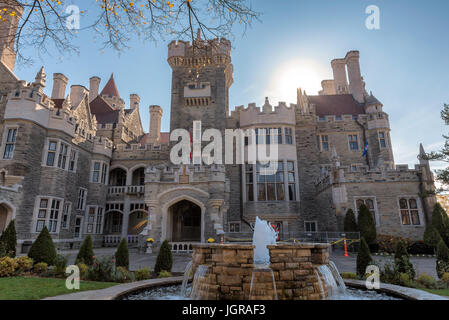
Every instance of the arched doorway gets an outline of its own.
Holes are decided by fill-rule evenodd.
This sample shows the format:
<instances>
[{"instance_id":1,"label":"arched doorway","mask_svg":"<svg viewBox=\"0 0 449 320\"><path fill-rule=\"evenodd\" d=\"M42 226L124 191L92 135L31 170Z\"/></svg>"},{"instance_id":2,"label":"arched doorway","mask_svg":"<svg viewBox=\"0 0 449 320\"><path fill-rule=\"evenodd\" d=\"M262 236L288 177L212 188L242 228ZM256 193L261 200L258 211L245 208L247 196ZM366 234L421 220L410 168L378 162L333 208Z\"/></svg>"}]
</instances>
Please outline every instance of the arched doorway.
<instances>
[{"instance_id":1,"label":"arched doorway","mask_svg":"<svg viewBox=\"0 0 449 320\"><path fill-rule=\"evenodd\" d=\"M124 169L120 168L116 168L110 171L110 178L109 185L112 186L126 186L127 174L127 173Z\"/></svg>"},{"instance_id":2,"label":"arched doorway","mask_svg":"<svg viewBox=\"0 0 449 320\"><path fill-rule=\"evenodd\" d=\"M170 207L169 212L170 219L171 221L172 241L177 242L201 242L201 218L202 212L200 207L192 202L187 200L183 200Z\"/></svg>"},{"instance_id":3,"label":"arched doorway","mask_svg":"<svg viewBox=\"0 0 449 320\"><path fill-rule=\"evenodd\" d=\"M104 234L108 235L121 234L122 230L123 220L123 215L121 212L117 211L113 211L106 213L105 218L104 230Z\"/></svg>"},{"instance_id":4,"label":"arched doorway","mask_svg":"<svg viewBox=\"0 0 449 320\"><path fill-rule=\"evenodd\" d=\"M0 234L4 231L5 231L8 226L8 225L12 218L13 214L13 209L5 203L1 203L0 206Z\"/></svg>"},{"instance_id":5,"label":"arched doorway","mask_svg":"<svg viewBox=\"0 0 449 320\"><path fill-rule=\"evenodd\" d=\"M141 186L145 185L145 168L142 167L137 169L132 173L132 185L135 186Z\"/></svg>"}]
</instances>

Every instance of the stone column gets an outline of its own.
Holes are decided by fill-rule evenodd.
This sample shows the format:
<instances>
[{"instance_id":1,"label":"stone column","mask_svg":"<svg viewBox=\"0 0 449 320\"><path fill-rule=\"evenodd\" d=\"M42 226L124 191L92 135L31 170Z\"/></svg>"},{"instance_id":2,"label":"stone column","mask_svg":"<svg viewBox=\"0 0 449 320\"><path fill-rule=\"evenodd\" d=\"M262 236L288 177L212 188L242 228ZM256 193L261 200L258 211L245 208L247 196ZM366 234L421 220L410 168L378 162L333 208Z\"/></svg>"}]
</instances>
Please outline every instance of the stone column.
<instances>
[{"instance_id":1,"label":"stone column","mask_svg":"<svg viewBox=\"0 0 449 320\"><path fill-rule=\"evenodd\" d=\"M121 235L122 239L125 238L127 238L128 232L129 221L130 209L130 201L129 196L125 195L124 204L124 209L122 225L122 233Z\"/></svg>"},{"instance_id":2,"label":"stone column","mask_svg":"<svg viewBox=\"0 0 449 320\"><path fill-rule=\"evenodd\" d=\"M216 232L216 234L221 234L224 232L223 227L223 218L220 210L224 203L224 199L214 199L209 201L210 213L210 217L214 225L214 228Z\"/></svg>"}]
</instances>

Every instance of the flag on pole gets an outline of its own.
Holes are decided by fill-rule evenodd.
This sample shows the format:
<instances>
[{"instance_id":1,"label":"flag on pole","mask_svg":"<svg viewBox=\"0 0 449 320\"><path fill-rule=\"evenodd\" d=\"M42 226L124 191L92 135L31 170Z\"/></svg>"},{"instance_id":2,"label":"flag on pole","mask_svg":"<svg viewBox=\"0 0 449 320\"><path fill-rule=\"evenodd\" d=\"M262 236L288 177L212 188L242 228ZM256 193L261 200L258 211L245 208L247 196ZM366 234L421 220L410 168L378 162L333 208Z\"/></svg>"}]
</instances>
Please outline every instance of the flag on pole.
<instances>
[{"instance_id":1,"label":"flag on pole","mask_svg":"<svg viewBox=\"0 0 449 320\"><path fill-rule=\"evenodd\" d=\"M369 147L369 143L367 139L362 156L363 157L365 157L367 154Z\"/></svg>"}]
</instances>

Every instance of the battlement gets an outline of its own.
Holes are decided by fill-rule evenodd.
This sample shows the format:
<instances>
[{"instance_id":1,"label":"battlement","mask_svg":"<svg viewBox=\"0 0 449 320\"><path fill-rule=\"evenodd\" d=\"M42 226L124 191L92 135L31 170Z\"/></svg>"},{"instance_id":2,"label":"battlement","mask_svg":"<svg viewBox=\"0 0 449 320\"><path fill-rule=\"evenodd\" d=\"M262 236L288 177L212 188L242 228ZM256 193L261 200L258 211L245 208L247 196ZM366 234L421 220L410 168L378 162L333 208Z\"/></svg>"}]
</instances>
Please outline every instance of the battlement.
<instances>
[{"instance_id":1,"label":"battlement","mask_svg":"<svg viewBox=\"0 0 449 320\"><path fill-rule=\"evenodd\" d=\"M93 142L93 152L97 154L102 154L110 158L112 157L113 147L113 142L107 138L105 137L95 136Z\"/></svg>"},{"instance_id":2,"label":"battlement","mask_svg":"<svg viewBox=\"0 0 449 320\"><path fill-rule=\"evenodd\" d=\"M267 98L263 107L257 107L255 103L248 104L248 108L241 106L236 107L231 113L231 118L233 118L240 121L241 127L250 126L260 124L282 124L295 125L295 109L296 105L292 104L291 103L289 107L285 102L279 102L278 106L272 107L269 102Z\"/></svg>"},{"instance_id":3,"label":"battlement","mask_svg":"<svg viewBox=\"0 0 449 320\"><path fill-rule=\"evenodd\" d=\"M216 181L223 182L226 180L226 169L224 165L214 165L207 166L199 165L193 165L181 166L177 165L169 166L162 165L156 166L149 166L146 170L146 182L159 183L157 182L167 183L171 182L175 183L179 183L183 181L183 179L188 179L189 183L196 183Z\"/></svg>"},{"instance_id":4,"label":"battlement","mask_svg":"<svg viewBox=\"0 0 449 320\"><path fill-rule=\"evenodd\" d=\"M231 63L231 42L226 39L223 38L204 41L206 40L196 39L194 45L190 42L180 40L171 42L168 46L168 61L171 67L189 67L215 65L227 65Z\"/></svg>"}]
</instances>

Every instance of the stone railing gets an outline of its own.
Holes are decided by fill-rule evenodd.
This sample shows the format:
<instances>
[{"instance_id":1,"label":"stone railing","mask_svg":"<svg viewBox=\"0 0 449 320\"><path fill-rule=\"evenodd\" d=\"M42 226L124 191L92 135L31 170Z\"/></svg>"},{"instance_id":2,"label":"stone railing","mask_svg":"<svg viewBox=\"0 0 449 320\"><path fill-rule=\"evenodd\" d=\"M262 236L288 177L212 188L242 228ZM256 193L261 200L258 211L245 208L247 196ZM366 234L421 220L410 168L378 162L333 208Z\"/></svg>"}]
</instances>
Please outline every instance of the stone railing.
<instances>
[{"instance_id":1,"label":"stone railing","mask_svg":"<svg viewBox=\"0 0 449 320\"><path fill-rule=\"evenodd\" d=\"M122 239L122 235L104 235L103 240L103 245L106 247L116 247L120 243ZM139 239L139 235L128 235L127 237L128 245L130 246L134 246L138 245Z\"/></svg>"},{"instance_id":2,"label":"stone railing","mask_svg":"<svg viewBox=\"0 0 449 320\"><path fill-rule=\"evenodd\" d=\"M194 243L186 242L171 242L170 244L172 252L173 253L192 253L193 251L193 247Z\"/></svg>"},{"instance_id":3,"label":"stone railing","mask_svg":"<svg viewBox=\"0 0 449 320\"><path fill-rule=\"evenodd\" d=\"M114 195L120 194L124 194L126 190L126 187L124 186L112 186L108 187L108 194L116 194Z\"/></svg>"},{"instance_id":4,"label":"stone railing","mask_svg":"<svg viewBox=\"0 0 449 320\"><path fill-rule=\"evenodd\" d=\"M138 185L140 186L112 186L108 187L108 194L111 195L130 194L144 194L145 192L145 186L141 185L143 186Z\"/></svg>"}]
</instances>

